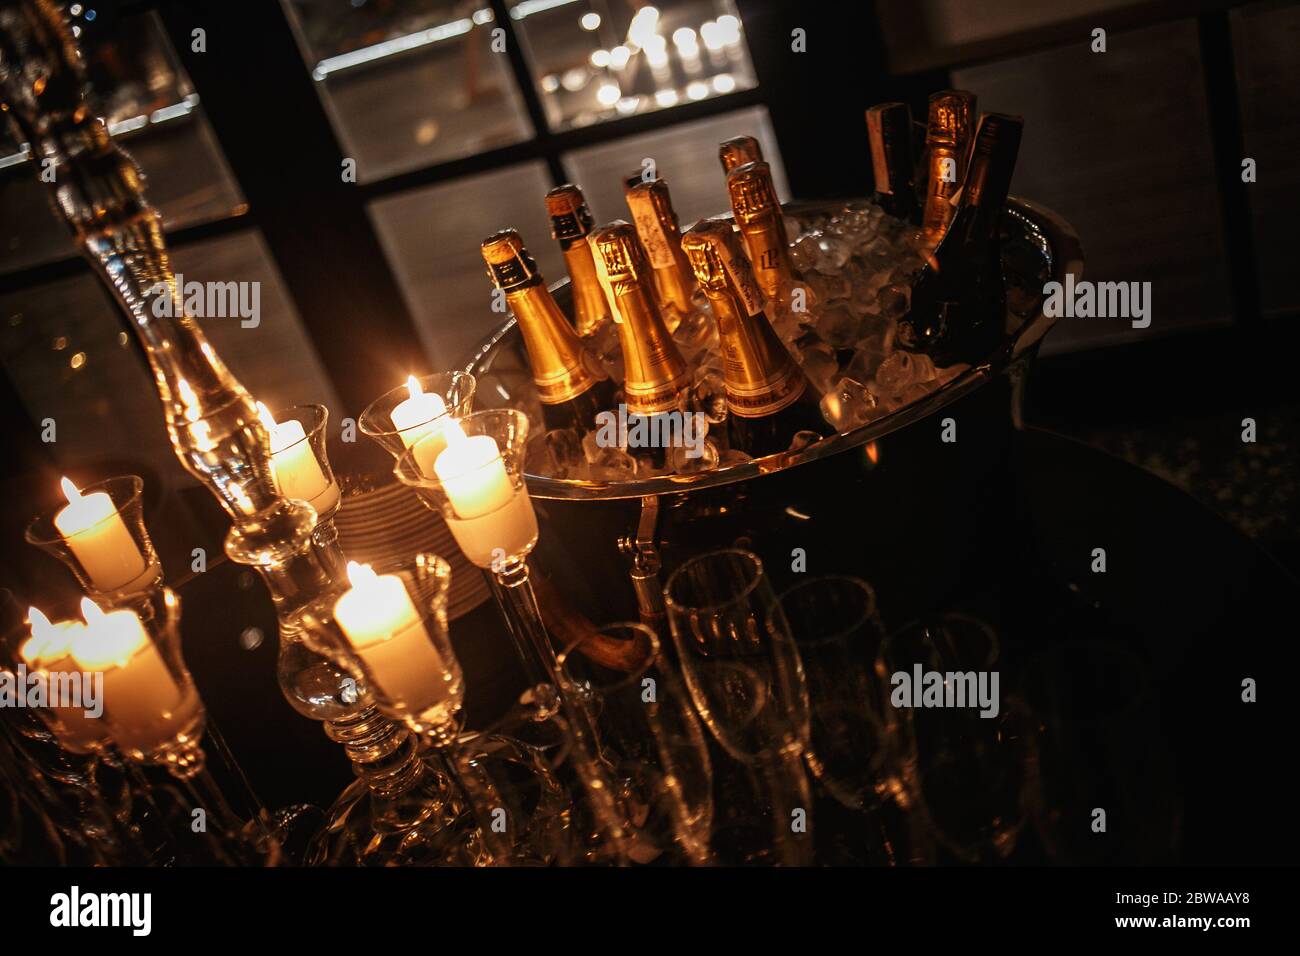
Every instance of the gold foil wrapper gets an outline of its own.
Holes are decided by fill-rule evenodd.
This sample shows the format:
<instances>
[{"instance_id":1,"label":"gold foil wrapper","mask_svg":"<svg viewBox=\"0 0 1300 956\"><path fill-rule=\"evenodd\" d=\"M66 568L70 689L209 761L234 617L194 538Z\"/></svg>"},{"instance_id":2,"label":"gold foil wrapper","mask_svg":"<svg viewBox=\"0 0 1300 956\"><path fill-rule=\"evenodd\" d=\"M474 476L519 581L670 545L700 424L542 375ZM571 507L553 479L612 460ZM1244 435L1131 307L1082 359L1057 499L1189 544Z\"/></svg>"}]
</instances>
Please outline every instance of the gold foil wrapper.
<instances>
[{"instance_id":1,"label":"gold foil wrapper","mask_svg":"<svg viewBox=\"0 0 1300 956\"><path fill-rule=\"evenodd\" d=\"M726 140L719 144L718 150L720 163L726 173L739 166L753 162L763 162L763 156L760 144L756 138L748 135L741 135Z\"/></svg>"}]
</instances>

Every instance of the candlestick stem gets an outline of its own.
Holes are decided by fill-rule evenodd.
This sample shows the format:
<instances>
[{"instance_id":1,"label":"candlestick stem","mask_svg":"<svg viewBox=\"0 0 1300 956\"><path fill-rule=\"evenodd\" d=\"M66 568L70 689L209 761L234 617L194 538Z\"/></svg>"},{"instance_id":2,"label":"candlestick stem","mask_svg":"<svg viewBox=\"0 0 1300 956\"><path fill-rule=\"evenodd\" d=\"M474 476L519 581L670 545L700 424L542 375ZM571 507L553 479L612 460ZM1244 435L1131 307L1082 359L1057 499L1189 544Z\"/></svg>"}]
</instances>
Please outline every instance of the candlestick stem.
<instances>
[{"instance_id":1,"label":"candlestick stem","mask_svg":"<svg viewBox=\"0 0 1300 956\"><path fill-rule=\"evenodd\" d=\"M529 576L529 570L525 557L508 558L489 573L489 582L525 670L530 688L543 684L558 686L558 664Z\"/></svg>"}]
</instances>

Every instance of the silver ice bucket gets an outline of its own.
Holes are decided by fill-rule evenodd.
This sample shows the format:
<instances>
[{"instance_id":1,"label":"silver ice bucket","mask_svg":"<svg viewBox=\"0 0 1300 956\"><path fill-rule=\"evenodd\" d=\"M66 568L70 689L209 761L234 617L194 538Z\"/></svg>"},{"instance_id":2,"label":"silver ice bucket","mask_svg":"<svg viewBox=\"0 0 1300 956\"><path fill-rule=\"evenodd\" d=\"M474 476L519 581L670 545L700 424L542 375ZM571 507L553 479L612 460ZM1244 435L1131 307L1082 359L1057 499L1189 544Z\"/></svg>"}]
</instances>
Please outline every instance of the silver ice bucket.
<instances>
[{"instance_id":1,"label":"silver ice bucket","mask_svg":"<svg viewBox=\"0 0 1300 956\"><path fill-rule=\"evenodd\" d=\"M1033 306L1008 315L1006 337L986 359L929 395L886 416L807 447L713 471L612 482L562 479L529 474L526 479L538 513L542 536L531 559L545 588L571 612L596 623L657 616L661 583L676 565L702 551L739 544L758 553L778 588L800 572L856 574L874 582L896 612L909 615L940 604L971 561L979 561L980 542L997 533L1015 504L1010 478L1012 438L1020 426L1025 378L1040 342L1055 320ZM1083 272L1080 240L1068 224L1047 209L1013 197L1002 218L1003 258L1010 299L1041 298L1043 283ZM512 316L484 341L464 367L478 378L477 400L480 408L536 401L522 338ZM792 203L785 210L797 218L831 213L840 203ZM561 308L571 308L568 279L551 286Z\"/></svg>"}]
</instances>

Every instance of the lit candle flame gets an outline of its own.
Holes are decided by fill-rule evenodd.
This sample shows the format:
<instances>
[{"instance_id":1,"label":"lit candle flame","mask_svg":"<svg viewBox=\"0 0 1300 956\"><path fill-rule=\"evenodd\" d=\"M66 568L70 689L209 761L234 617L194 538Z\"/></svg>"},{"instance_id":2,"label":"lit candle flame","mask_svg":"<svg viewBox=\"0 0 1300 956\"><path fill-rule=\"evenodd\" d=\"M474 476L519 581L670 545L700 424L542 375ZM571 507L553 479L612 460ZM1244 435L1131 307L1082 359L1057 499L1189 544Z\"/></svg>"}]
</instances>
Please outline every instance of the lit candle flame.
<instances>
[{"instance_id":1,"label":"lit candle flame","mask_svg":"<svg viewBox=\"0 0 1300 956\"><path fill-rule=\"evenodd\" d=\"M91 626L103 621L107 616L103 610L93 601L88 597L83 597L80 606L83 618L88 625Z\"/></svg>"},{"instance_id":2,"label":"lit candle flame","mask_svg":"<svg viewBox=\"0 0 1300 956\"><path fill-rule=\"evenodd\" d=\"M378 579L378 576L368 564L363 564L350 560L347 564L347 575L353 588L362 588Z\"/></svg>"},{"instance_id":3,"label":"lit candle flame","mask_svg":"<svg viewBox=\"0 0 1300 956\"><path fill-rule=\"evenodd\" d=\"M407 384L409 397L413 399L417 398L423 394L422 387L418 379L413 374L408 376Z\"/></svg>"},{"instance_id":4,"label":"lit candle flame","mask_svg":"<svg viewBox=\"0 0 1300 956\"><path fill-rule=\"evenodd\" d=\"M76 502L81 499L82 495L73 482L65 476L60 479L61 487L67 501L71 504Z\"/></svg>"},{"instance_id":5,"label":"lit candle flame","mask_svg":"<svg viewBox=\"0 0 1300 956\"><path fill-rule=\"evenodd\" d=\"M23 660L34 665L38 664L43 660L52 660L63 655L67 647L67 635L54 625L44 613L32 605L28 611L27 620L30 626L31 638L23 644L19 652Z\"/></svg>"},{"instance_id":6,"label":"lit candle flame","mask_svg":"<svg viewBox=\"0 0 1300 956\"><path fill-rule=\"evenodd\" d=\"M263 425L270 431L274 431L278 425L270 409L262 402L258 400L257 405L259 418Z\"/></svg>"},{"instance_id":7,"label":"lit candle flame","mask_svg":"<svg viewBox=\"0 0 1300 956\"><path fill-rule=\"evenodd\" d=\"M31 606L28 611L27 620L30 626L33 635L40 636L46 634L52 630L53 626L48 617L35 606Z\"/></svg>"}]
</instances>

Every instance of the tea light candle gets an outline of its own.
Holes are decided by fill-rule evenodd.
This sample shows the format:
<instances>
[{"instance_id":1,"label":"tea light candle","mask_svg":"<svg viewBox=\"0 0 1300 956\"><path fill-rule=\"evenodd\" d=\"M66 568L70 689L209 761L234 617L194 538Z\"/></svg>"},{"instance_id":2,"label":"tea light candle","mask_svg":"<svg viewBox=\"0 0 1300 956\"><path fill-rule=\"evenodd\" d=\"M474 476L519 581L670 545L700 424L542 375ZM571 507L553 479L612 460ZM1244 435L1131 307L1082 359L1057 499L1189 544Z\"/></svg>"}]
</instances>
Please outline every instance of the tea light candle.
<instances>
[{"instance_id":1,"label":"tea light candle","mask_svg":"<svg viewBox=\"0 0 1300 956\"><path fill-rule=\"evenodd\" d=\"M69 504L58 512L54 519L55 528L63 535L93 588L105 592L115 591L133 582L148 571L148 563L107 492L95 492L84 497L68 478L62 477L61 486Z\"/></svg>"},{"instance_id":2,"label":"tea light candle","mask_svg":"<svg viewBox=\"0 0 1300 956\"><path fill-rule=\"evenodd\" d=\"M495 557L520 555L530 549L537 536L536 517L527 493L514 487L495 439L488 435L466 436L459 423L452 420L443 428L448 447L436 458L434 469L455 515L447 518L448 524L466 557L479 567L492 567Z\"/></svg>"},{"instance_id":3,"label":"tea light candle","mask_svg":"<svg viewBox=\"0 0 1300 956\"><path fill-rule=\"evenodd\" d=\"M69 655L69 648L79 633L85 630L84 622L71 620L52 623L38 608L30 607L28 614L31 636L20 648L20 656L31 670L41 670L51 674L71 673L78 669ZM105 729L102 720L86 716L86 707L71 707L55 706L52 700L50 708L56 718L53 729L62 746L75 752L83 753L93 751L103 739Z\"/></svg>"},{"instance_id":4,"label":"tea light candle","mask_svg":"<svg viewBox=\"0 0 1300 956\"><path fill-rule=\"evenodd\" d=\"M414 711L424 711L449 696L447 682L450 675L440 654L431 642L422 620L401 579L395 575L378 575L367 565L349 562L346 571L353 587L339 598L334 607L334 618L385 697Z\"/></svg>"},{"instance_id":5,"label":"tea light candle","mask_svg":"<svg viewBox=\"0 0 1300 956\"><path fill-rule=\"evenodd\" d=\"M123 749L147 753L165 744L192 725L198 711L198 696L192 687L183 687L174 677L134 611L126 609L106 613L88 599L82 599L82 610L87 626L73 637L70 649L72 661L83 671L103 671L104 714L114 739Z\"/></svg>"},{"instance_id":6,"label":"tea light candle","mask_svg":"<svg viewBox=\"0 0 1300 956\"><path fill-rule=\"evenodd\" d=\"M406 448L414 448L415 462L423 475L433 475L433 466L438 456L446 446L446 440L441 433L445 424L446 406L441 396L434 393L424 393L419 382L414 376L409 376L407 384L410 396L395 407L391 415L395 428L399 429L399 435Z\"/></svg>"},{"instance_id":7,"label":"tea light candle","mask_svg":"<svg viewBox=\"0 0 1300 956\"><path fill-rule=\"evenodd\" d=\"M306 501L320 514L329 512L339 501L339 490L336 482L327 479L301 422L292 419L281 423L276 421L272 413L263 403L258 402L259 416L270 435L273 475L278 493L281 497Z\"/></svg>"},{"instance_id":8,"label":"tea light candle","mask_svg":"<svg viewBox=\"0 0 1300 956\"><path fill-rule=\"evenodd\" d=\"M435 420L446 414L446 406L441 396L435 393L424 393L417 377L410 375L407 383L409 397L397 405L391 413L391 419L405 446L409 448L422 438L436 430Z\"/></svg>"}]
</instances>

